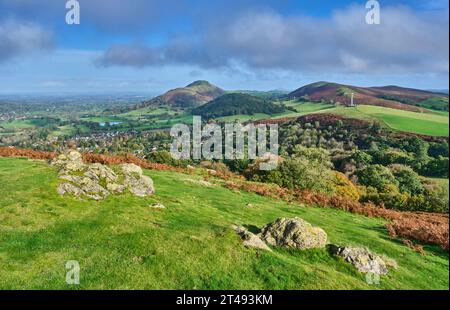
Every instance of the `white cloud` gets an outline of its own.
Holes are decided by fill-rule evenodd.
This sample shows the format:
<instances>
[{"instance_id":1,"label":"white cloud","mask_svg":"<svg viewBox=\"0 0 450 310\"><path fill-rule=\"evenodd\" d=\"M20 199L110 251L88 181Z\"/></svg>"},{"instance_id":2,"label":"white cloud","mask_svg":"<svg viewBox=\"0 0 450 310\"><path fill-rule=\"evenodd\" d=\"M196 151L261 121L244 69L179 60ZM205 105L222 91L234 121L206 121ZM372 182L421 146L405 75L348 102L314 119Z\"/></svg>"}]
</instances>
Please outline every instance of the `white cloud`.
<instances>
[{"instance_id":1,"label":"white cloud","mask_svg":"<svg viewBox=\"0 0 450 310\"><path fill-rule=\"evenodd\" d=\"M9 20L0 24L0 62L28 53L30 53L45 49L49 49L52 45L52 33L34 24Z\"/></svg>"},{"instance_id":2,"label":"white cloud","mask_svg":"<svg viewBox=\"0 0 450 310\"><path fill-rule=\"evenodd\" d=\"M273 12L245 14L221 24L215 24L205 27L204 31L192 36L179 36L158 47L149 47L142 45L124 45L108 49L102 57L104 65L132 66L136 67L155 66L166 64L188 64L206 68L229 67L235 60L252 68L277 69L307 72L352 73L448 73L449 67L448 12L415 12L403 7L383 7L381 25L369 25L365 23L365 8L360 6L352 6L344 10L337 11L328 19L313 18L302 16L285 17Z\"/></svg>"}]
</instances>

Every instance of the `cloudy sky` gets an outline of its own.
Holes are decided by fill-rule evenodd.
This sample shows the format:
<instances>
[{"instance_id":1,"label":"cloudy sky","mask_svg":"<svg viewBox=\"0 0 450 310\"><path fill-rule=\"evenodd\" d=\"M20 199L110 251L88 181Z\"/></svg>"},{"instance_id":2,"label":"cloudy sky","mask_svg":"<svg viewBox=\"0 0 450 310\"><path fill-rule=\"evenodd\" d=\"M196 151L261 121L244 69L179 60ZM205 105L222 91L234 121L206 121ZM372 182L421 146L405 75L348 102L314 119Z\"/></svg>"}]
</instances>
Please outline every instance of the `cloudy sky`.
<instances>
[{"instance_id":1,"label":"cloudy sky","mask_svg":"<svg viewBox=\"0 0 450 310\"><path fill-rule=\"evenodd\" d=\"M396 85L427 89L447 89L449 69L449 20L447 0L381 0L381 25L368 25L365 21L367 0L170 0L79 0L81 8L81 25L69 25L65 23L65 0L0 0L0 93L51 92L140 92L158 93L203 78L226 89L292 90L305 84L321 80L365 86Z\"/></svg>"}]
</instances>

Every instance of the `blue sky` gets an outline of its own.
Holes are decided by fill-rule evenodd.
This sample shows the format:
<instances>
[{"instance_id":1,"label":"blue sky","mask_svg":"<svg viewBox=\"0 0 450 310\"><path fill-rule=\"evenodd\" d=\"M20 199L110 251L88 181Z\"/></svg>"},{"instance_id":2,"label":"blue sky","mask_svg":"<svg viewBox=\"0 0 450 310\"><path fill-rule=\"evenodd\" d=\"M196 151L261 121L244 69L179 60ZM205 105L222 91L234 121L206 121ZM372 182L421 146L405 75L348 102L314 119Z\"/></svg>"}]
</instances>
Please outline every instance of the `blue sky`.
<instances>
[{"instance_id":1,"label":"blue sky","mask_svg":"<svg viewBox=\"0 0 450 310\"><path fill-rule=\"evenodd\" d=\"M0 0L0 93L51 92L139 92L157 93L187 84L194 80L205 79L225 89L291 90L308 83L323 80L364 86L379 85L395 85L427 89L448 89L449 52L448 31L448 1L436 0L399 0L381 1L381 25L369 25L365 23L366 1L284 0L160 0L79 0L81 8L81 25L69 25L65 23L65 0Z\"/></svg>"}]
</instances>

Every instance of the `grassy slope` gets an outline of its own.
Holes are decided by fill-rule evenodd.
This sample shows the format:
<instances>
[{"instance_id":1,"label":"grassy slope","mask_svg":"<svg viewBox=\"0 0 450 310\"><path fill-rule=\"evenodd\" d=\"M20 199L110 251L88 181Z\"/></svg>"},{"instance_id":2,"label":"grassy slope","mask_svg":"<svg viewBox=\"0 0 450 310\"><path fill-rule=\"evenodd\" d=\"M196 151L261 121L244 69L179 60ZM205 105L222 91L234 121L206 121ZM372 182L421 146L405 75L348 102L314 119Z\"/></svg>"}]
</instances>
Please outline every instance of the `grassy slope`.
<instances>
[{"instance_id":1,"label":"grassy slope","mask_svg":"<svg viewBox=\"0 0 450 310\"><path fill-rule=\"evenodd\" d=\"M427 247L428 255L422 257L388 236L382 220L371 219L337 210L314 208L292 205L247 193L237 193L218 186L210 188L189 182L199 177L168 172L146 171L155 181L157 194L147 200L126 195L111 197L102 202L81 201L70 198L60 198L55 191L57 180L56 173L43 162L0 158L0 289L66 289L64 264L68 260L79 260L81 267L81 289L379 289L449 289L448 254L434 247ZM395 258L399 264L399 269L382 278L380 286L368 286L364 277L347 264L328 255L325 250L302 251L277 249L272 253L260 253L243 247L240 240L229 226L235 223L259 227L281 216L291 217L299 216L325 229L332 243L364 245L375 251ZM148 204L161 201L167 208L163 211L150 210ZM251 201L253 208L245 207Z\"/></svg>"},{"instance_id":2,"label":"grassy slope","mask_svg":"<svg viewBox=\"0 0 450 310\"><path fill-rule=\"evenodd\" d=\"M340 114L345 116L366 119L375 119L381 121L389 127L395 130L437 136L449 136L449 117L448 113L418 113L381 107L361 105L354 108L340 107L328 110L325 112Z\"/></svg>"}]
</instances>

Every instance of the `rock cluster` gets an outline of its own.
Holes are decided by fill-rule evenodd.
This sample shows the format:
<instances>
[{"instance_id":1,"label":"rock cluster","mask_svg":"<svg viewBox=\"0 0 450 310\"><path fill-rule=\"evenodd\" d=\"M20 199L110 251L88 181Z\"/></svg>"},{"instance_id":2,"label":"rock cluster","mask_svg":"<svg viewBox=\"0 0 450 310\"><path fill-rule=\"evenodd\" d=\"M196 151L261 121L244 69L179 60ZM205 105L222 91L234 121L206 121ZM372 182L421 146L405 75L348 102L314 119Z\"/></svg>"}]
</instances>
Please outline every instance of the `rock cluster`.
<instances>
[{"instance_id":1,"label":"rock cluster","mask_svg":"<svg viewBox=\"0 0 450 310\"><path fill-rule=\"evenodd\" d=\"M397 264L394 260L387 258L383 258L373 253L366 248L358 247L341 247L333 245L330 245L329 249L332 254L337 255L341 257L347 262L353 265L359 272L364 273L370 273L380 275L384 275L388 273L388 267L396 268Z\"/></svg>"},{"instance_id":2,"label":"rock cluster","mask_svg":"<svg viewBox=\"0 0 450 310\"><path fill-rule=\"evenodd\" d=\"M121 164L116 171L104 165L96 163L92 164L85 164L80 153L75 151L71 151L65 154L62 154L52 161L51 165L59 168L59 177L63 182L58 186L57 190L60 195L71 194L77 197L97 200L101 200L112 194L119 194L128 191L134 195L140 197L145 197L154 193L154 187L152 179L144 175L140 167L133 164Z\"/></svg>"},{"instance_id":3,"label":"rock cluster","mask_svg":"<svg viewBox=\"0 0 450 310\"><path fill-rule=\"evenodd\" d=\"M233 226L233 228L241 238L245 247L271 251L268 245L288 248L306 249L323 248L327 245L327 233L322 229L314 226L300 218L278 218L275 222L265 225L259 234L253 234L245 228L241 226ZM392 268L396 269L397 265L396 261L385 256L379 256L362 247L342 247L334 245L329 245L328 248L331 254L342 257L345 261L352 264L360 273L370 273L380 275L384 275L388 273L388 269Z\"/></svg>"},{"instance_id":4,"label":"rock cluster","mask_svg":"<svg viewBox=\"0 0 450 310\"><path fill-rule=\"evenodd\" d=\"M288 218L279 218L273 223L267 225L262 229L261 238L269 245L303 249L322 248L326 246L327 242L327 233L322 229L314 226L300 218L286 219Z\"/></svg>"}]
</instances>

